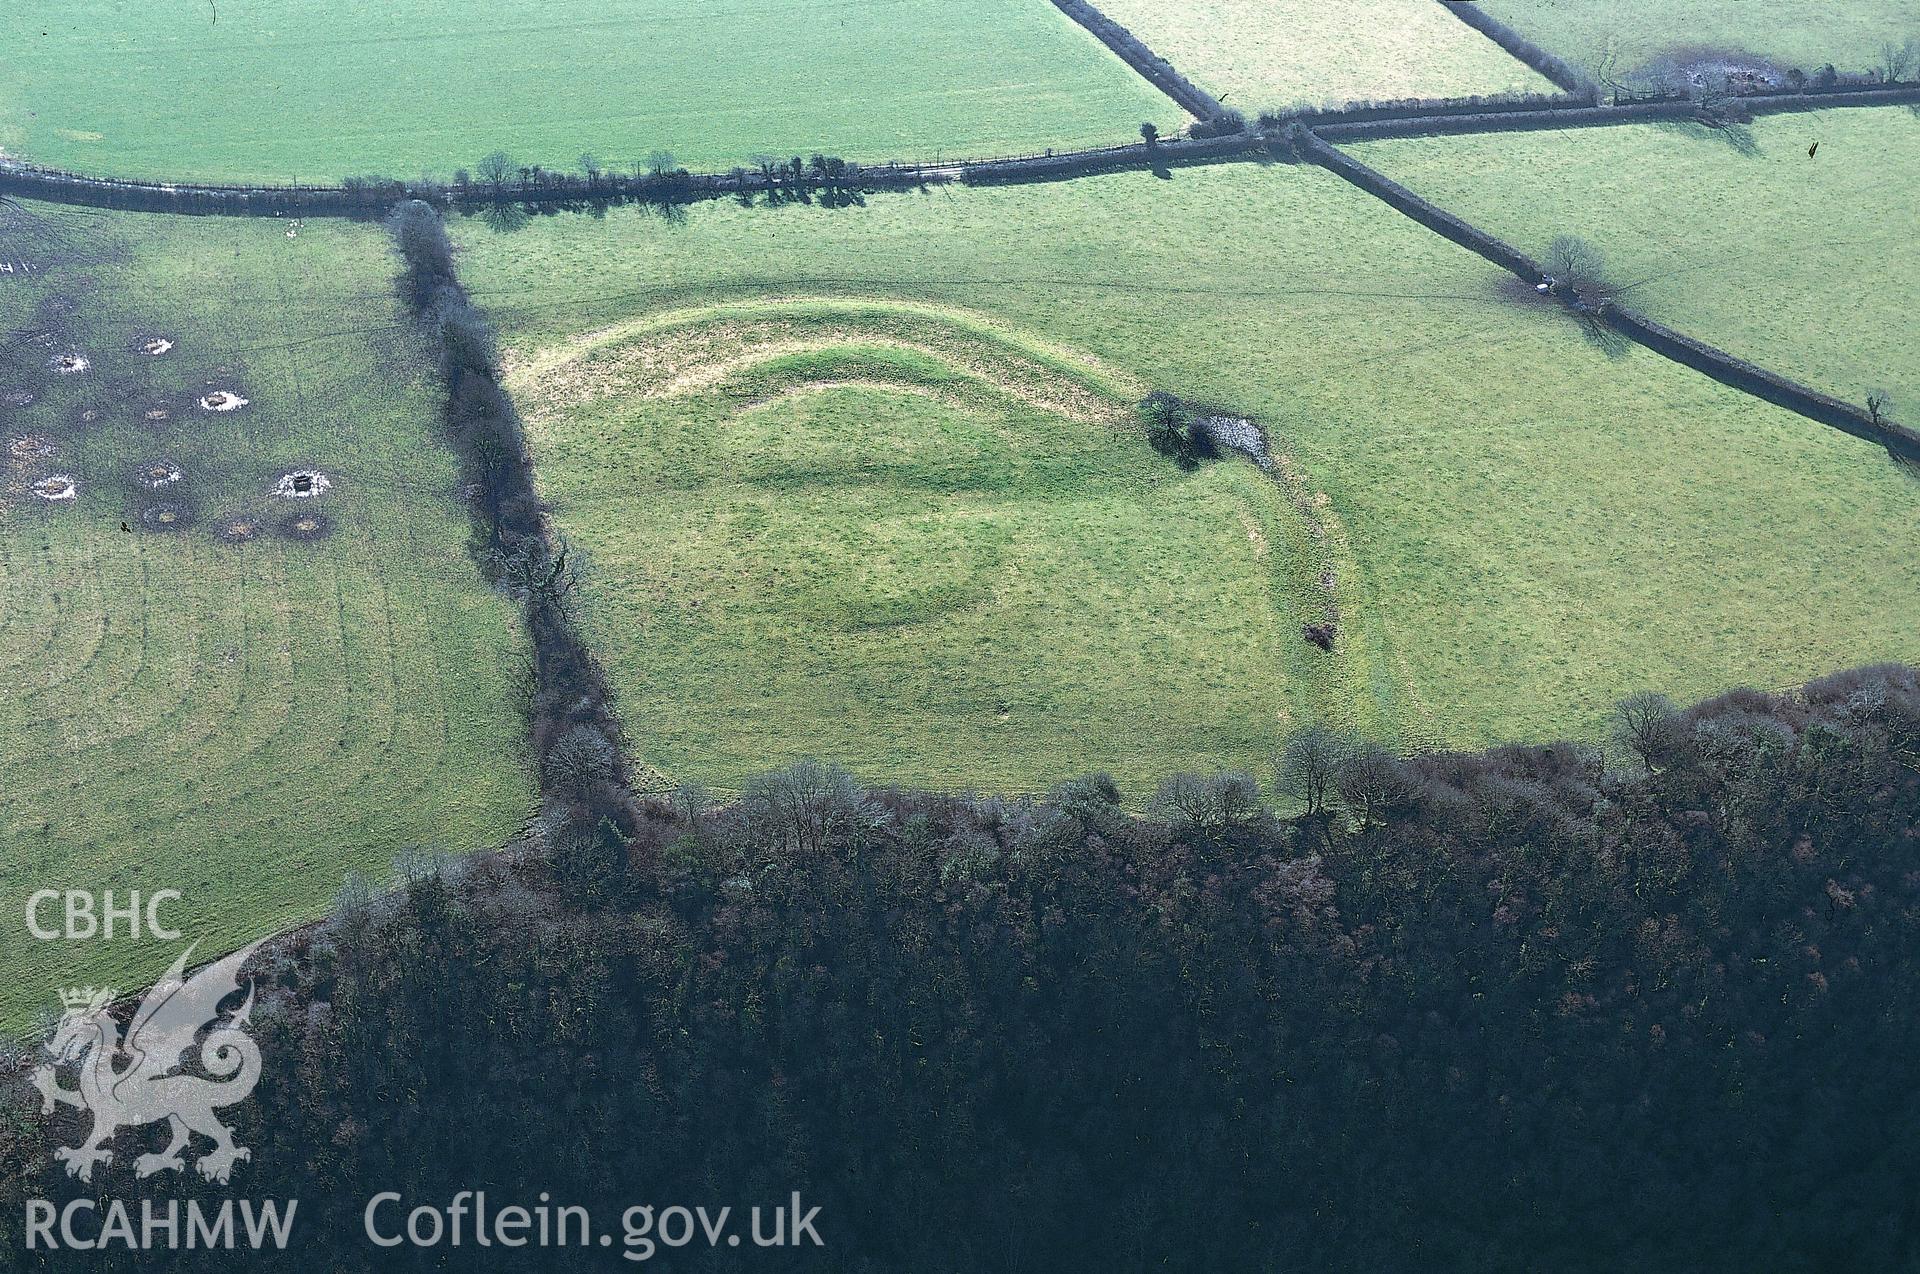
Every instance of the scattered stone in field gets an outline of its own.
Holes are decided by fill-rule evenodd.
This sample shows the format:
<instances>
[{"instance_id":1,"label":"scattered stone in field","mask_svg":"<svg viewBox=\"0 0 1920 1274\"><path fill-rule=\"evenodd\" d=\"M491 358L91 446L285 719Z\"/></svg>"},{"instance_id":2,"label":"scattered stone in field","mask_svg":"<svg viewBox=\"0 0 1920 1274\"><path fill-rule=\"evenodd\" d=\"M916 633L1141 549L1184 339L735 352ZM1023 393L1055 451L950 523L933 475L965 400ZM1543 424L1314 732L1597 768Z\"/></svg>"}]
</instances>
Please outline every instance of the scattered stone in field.
<instances>
[{"instance_id":1,"label":"scattered stone in field","mask_svg":"<svg viewBox=\"0 0 1920 1274\"><path fill-rule=\"evenodd\" d=\"M80 354L72 352L64 352L53 355L49 362L49 366L58 375L72 375L85 373L91 366L90 360Z\"/></svg>"},{"instance_id":2,"label":"scattered stone in field","mask_svg":"<svg viewBox=\"0 0 1920 1274\"><path fill-rule=\"evenodd\" d=\"M216 532L217 537L227 543L242 543L255 539L262 531L267 523L265 518L253 513L242 513L228 516L221 521Z\"/></svg>"},{"instance_id":3,"label":"scattered stone in field","mask_svg":"<svg viewBox=\"0 0 1920 1274\"><path fill-rule=\"evenodd\" d=\"M1236 451L1246 456L1263 470L1271 464L1264 432L1249 418L1210 414L1199 421L1201 428L1219 448Z\"/></svg>"},{"instance_id":4,"label":"scattered stone in field","mask_svg":"<svg viewBox=\"0 0 1920 1274\"><path fill-rule=\"evenodd\" d=\"M12 409L23 409L31 405L35 399L35 395L31 391L17 390L0 391L0 404Z\"/></svg>"},{"instance_id":5,"label":"scattered stone in field","mask_svg":"<svg viewBox=\"0 0 1920 1274\"><path fill-rule=\"evenodd\" d=\"M317 497L331 488L331 481L325 474L315 470L296 470L283 475L278 479L272 494L285 498L301 499Z\"/></svg>"},{"instance_id":6,"label":"scattered stone in field","mask_svg":"<svg viewBox=\"0 0 1920 1274\"><path fill-rule=\"evenodd\" d=\"M163 425L169 422L173 416L173 412L171 408L164 405L156 404L150 406L143 411L142 418L145 423L152 425Z\"/></svg>"},{"instance_id":7,"label":"scattered stone in field","mask_svg":"<svg viewBox=\"0 0 1920 1274\"><path fill-rule=\"evenodd\" d=\"M316 541L324 538L331 532L332 523L325 515L315 512L303 512L284 519L279 525L280 533L288 539L305 542Z\"/></svg>"},{"instance_id":8,"label":"scattered stone in field","mask_svg":"<svg viewBox=\"0 0 1920 1274\"><path fill-rule=\"evenodd\" d=\"M8 443L8 452L14 459L21 460L43 459L52 457L57 449L53 440L43 435L30 434L12 436Z\"/></svg>"},{"instance_id":9,"label":"scattered stone in field","mask_svg":"<svg viewBox=\"0 0 1920 1274\"><path fill-rule=\"evenodd\" d=\"M180 467L168 460L156 459L144 463L139 467L136 476L140 484L148 490L159 490L182 481L184 475Z\"/></svg>"},{"instance_id":10,"label":"scattered stone in field","mask_svg":"<svg viewBox=\"0 0 1920 1274\"><path fill-rule=\"evenodd\" d=\"M82 408L73 414L72 421L74 427L80 429L89 428L100 420L100 412L94 408Z\"/></svg>"},{"instance_id":11,"label":"scattered stone in field","mask_svg":"<svg viewBox=\"0 0 1920 1274\"><path fill-rule=\"evenodd\" d=\"M63 474L54 474L40 479L32 484L32 493L38 498L52 502L72 501L77 499L77 489L75 481L71 476Z\"/></svg>"},{"instance_id":12,"label":"scattered stone in field","mask_svg":"<svg viewBox=\"0 0 1920 1274\"><path fill-rule=\"evenodd\" d=\"M185 530L192 522L191 511L184 505L176 502L164 501L151 504L142 510L140 517L142 524L152 530L170 532Z\"/></svg>"},{"instance_id":13,"label":"scattered stone in field","mask_svg":"<svg viewBox=\"0 0 1920 1274\"><path fill-rule=\"evenodd\" d=\"M174 349L174 341L168 337L156 335L149 335L136 338L134 345L135 352L154 357L162 356Z\"/></svg>"},{"instance_id":14,"label":"scattered stone in field","mask_svg":"<svg viewBox=\"0 0 1920 1274\"><path fill-rule=\"evenodd\" d=\"M230 390L215 390L200 398L197 404L204 410L215 412L230 412L248 406L249 400Z\"/></svg>"},{"instance_id":15,"label":"scattered stone in field","mask_svg":"<svg viewBox=\"0 0 1920 1274\"><path fill-rule=\"evenodd\" d=\"M1331 652L1336 634L1336 625L1331 621L1305 624L1302 626L1303 638L1309 643L1327 652Z\"/></svg>"}]
</instances>

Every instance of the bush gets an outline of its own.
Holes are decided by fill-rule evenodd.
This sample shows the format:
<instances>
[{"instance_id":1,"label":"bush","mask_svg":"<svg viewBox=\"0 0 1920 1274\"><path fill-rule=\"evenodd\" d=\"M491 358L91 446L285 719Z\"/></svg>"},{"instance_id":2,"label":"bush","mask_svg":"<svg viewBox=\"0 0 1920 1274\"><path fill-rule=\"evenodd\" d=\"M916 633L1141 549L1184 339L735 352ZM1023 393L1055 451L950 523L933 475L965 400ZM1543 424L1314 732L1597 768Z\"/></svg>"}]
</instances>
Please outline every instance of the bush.
<instances>
[{"instance_id":1,"label":"bush","mask_svg":"<svg viewBox=\"0 0 1920 1274\"><path fill-rule=\"evenodd\" d=\"M1170 393L1155 391L1139 404L1138 410L1144 422L1147 440L1154 450L1173 459L1184 470L1195 470L1202 461L1218 458L1218 446L1204 424L1205 413Z\"/></svg>"}]
</instances>

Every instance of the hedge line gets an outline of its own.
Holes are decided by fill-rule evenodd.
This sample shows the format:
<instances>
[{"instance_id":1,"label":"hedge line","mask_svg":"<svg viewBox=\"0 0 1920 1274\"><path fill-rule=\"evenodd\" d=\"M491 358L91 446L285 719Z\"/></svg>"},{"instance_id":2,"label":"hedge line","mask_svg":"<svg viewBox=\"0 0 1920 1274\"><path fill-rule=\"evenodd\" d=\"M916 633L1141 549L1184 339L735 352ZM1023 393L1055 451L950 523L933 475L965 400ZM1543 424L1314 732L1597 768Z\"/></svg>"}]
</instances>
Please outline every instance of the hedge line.
<instances>
[{"instance_id":1,"label":"hedge line","mask_svg":"<svg viewBox=\"0 0 1920 1274\"><path fill-rule=\"evenodd\" d=\"M820 168L785 164L719 173L577 174L539 171L528 181L450 183L359 178L334 186L221 186L94 177L0 159L0 194L109 209L200 215L336 215L379 220L403 200L420 200L445 209L507 204L584 207L633 202L680 204L745 194L851 198L869 192L912 189L957 180L977 183L1057 180L1083 174L1229 158L1284 141L1288 129L1298 124L1334 141L1605 125L1690 117L1696 106L1683 98L1616 106L1584 106L1577 98L1537 96L1512 98L1423 99L1264 115L1259 130L1242 130L1233 111L1207 121L1217 134L1007 159L921 164L862 165L823 157ZM1920 83L1891 86L1842 84L1795 93L1737 99L1744 110L1760 113L1920 102Z\"/></svg>"},{"instance_id":2,"label":"hedge line","mask_svg":"<svg viewBox=\"0 0 1920 1274\"><path fill-rule=\"evenodd\" d=\"M817 156L817 166L777 164L760 169L698 174L681 171L619 175L538 171L532 179L497 183L477 182L402 181L380 177L352 178L336 186L234 186L148 181L90 176L11 161L0 161L0 194L85 206L135 211L209 215L340 215L381 220L400 202L415 200L441 208L471 208L502 204L589 205L629 203L678 204L752 193L849 192L912 188L953 179L959 165L860 165Z\"/></svg>"},{"instance_id":3,"label":"hedge line","mask_svg":"<svg viewBox=\"0 0 1920 1274\"><path fill-rule=\"evenodd\" d=\"M1592 97L1564 94L1508 93L1460 97L1357 100L1335 107L1304 107L1262 111L1257 120L1263 128L1278 129L1294 122L1318 129L1327 125L1438 116L1465 116L1521 112L1554 112L1587 109L1596 104Z\"/></svg>"},{"instance_id":4,"label":"hedge line","mask_svg":"<svg viewBox=\"0 0 1920 1274\"><path fill-rule=\"evenodd\" d=\"M485 540L480 563L492 583L521 602L534 649L534 692L529 728L552 839L588 838L606 821L629 834L636 822L621 731L605 676L580 635L572 610L573 579L565 546L550 539L543 506L535 492L524 428L511 399L499 382L495 336L455 276L452 247L437 209L413 199L396 207L388 224L404 264L400 290L408 308L438 352L446 391L446 426L474 484Z\"/></svg>"},{"instance_id":5,"label":"hedge line","mask_svg":"<svg viewBox=\"0 0 1920 1274\"><path fill-rule=\"evenodd\" d=\"M1896 458L1920 461L1920 433L1760 367L1615 304L1606 301L1591 311L1623 334L1662 355L1735 388L1852 435L1885 446ZM1312 131L1295 125L1287 140L1297 155L1327 168L1448 239L1470 249L1535 286L1547 279L1544 269L1520 250L1424 199L1369 166L1334 148Z\"/></svg>"},{"instance_id":6,"label":"hedge line","mask_svg":"<svg viewBox=\"0 0 1920 1274\"><path fill-rule=\"evenodd\" d=\"M1516 248L1428 201L1324 141L1313 131L1297 125L1290 127L1287 140L1297 155L1323 166L1443 236L1475 252L1535 284L1544 278L1543 268Z\"/></svg>"},{"instance_id":7,"label":"hedge line","mask_svg":"<svg viewBox=\"0 0 1920 1274\"><path fill-rule=\"evenodd\" d=\"M1568 93L1597 100L1598 87L1589 77L1568 62L1537 45L1503 22L1481 10L1470 0L1440 0L1443 6L1470 27L1484 35L1510 54Z\"/></svg>"},{"instance_id":8,"label":"hedge line","mask_svg":"<svg viewBox=\"0 0 1920 1274\"><path fill-rule=\"evenodd\" d=\"M1190 114L1201 120L1212 120L1227 113L1219 101L1195 85L1126 28L1084 0L1053 0L1056 7L1084 27L1131 67Z\"/></svg>"},{"instance_id":9,"label":"hedge line","mask_svg":"<svg viewBox=\"0 0 1920 1274\"><path fill-rule=\"evenodd\" d=\"M1883 445L1898 459L1920 462L1920 432L1873 415L1854 405L1788 379L1611 302L1604 302L1597 311L1609 325L1641 344L1677 362L1704 373L1718 381L1862 439Z\"/></svg>"},{"instance_id":10,"label":"hedge line","mask_svg":"<svg viewBox=\"0 0 1920 1274\"><path fill-rule=\"evenodd\" d=\"M1080 176L1131 169L1173 167L1218 160L1268 149L1271 141L1259 132L1247 131L1215 137L1161 141L1151 144L964 165L959 176L965 184L980 185L1062 180Z\"/></svg>"},{"instance_id":11,"label":"hedge line","mask_svg":"<svg viewBox=\"0 0 1920 1274\"><path fill-rule=\"evenodd\" d=\"M1517 108L1481 113L1457 113L1441 110L1362 119L1345 118L1328 123L1300 120L1323 138L1339 142L1423 136L1562 129L1694 118L1699 108L1690 98L1678 97L1623 105L1561 106L1553 108ZM1873 107L1920 102L1920 85L1866 87L1848 86L1797 93L1738 98L1737 106L1755 115L1852 107Z\"/></svg>"}]
</instances>

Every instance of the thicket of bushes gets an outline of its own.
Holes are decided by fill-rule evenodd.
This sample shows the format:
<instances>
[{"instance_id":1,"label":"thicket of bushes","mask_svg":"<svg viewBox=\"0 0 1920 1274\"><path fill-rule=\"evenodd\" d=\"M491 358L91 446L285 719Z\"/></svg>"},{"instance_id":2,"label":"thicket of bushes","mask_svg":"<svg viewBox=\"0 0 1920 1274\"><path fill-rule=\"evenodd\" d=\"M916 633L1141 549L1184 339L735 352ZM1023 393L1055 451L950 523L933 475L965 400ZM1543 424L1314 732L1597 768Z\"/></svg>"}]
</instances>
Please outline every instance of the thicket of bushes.
<instances>
[{"instance_id":1,"label":"thicket of bushes","mask_svg":"<svg viewBox=\"0 0 1920 1274\"><path fill-rule=\"evenodd\" d=\"M562 852L592 855L603 841L602 823L631 830L633 821L611 690L580 635L573 612L574 578L565 545L549 539L518 411L499 381L498 351L492 330L455 277L452 248L439 213L425 202L408 201L394 210L389 225L403 264L400 286L404 301L438 351L446 390L446 427L478 490L477 507L483 538L478 554L490 580L521 602L534 648L531 736L547 810L546 835Z\"/></svg>"},{"instance_id":2,"label":"thicket of bushes","mask_svg":"<svg viewBox=\"0 0 1920 1274\"><path fill-rule=\"evenodd\" d=\"M258 1020L266 1077L240 1116L245 1195L301 1198L301 1269L438 1268L438 1257L370 1252L359 1212L375 1190L438 1203L483 1188L496 1207L548 1193L614 1215L631 1202L750 1205L804 1193L828 1246L800 1265L830 1270L1809 1270L1903 1268L1913 1259L1920 1170L1920 835L1920 678L1908 667L1830 677L1791 697L1739 691L1684 712L1644 695L1622 709L1617 760L1572 743L1404 759L1308 731L1283 756L1277 781L1308 814L1275 818L1249 776L1171 778L1144 819L1126 814L1110 781L1083 779L1034 804L865 790L837 771L810 764L765 777L726 810L686 793L622 837L622 888L586 906L570 903L551 863L486 858L457 873L421 871L393 898L347 900L331 923L268 958ZM18 1225L20 1194L71 1197L33 1118L0 1127L0 1232ZM251 1254L99 1256L89 1268L274 1268ZM466 1247L458 1269L521 1268L526 1255ZM604 1268L606 1254L544 1252L540 1269ZM152 1193L228 1193L167 1177ZM687 1251L671 1268L734 1267Z\"/></svg>"}]
</instances>

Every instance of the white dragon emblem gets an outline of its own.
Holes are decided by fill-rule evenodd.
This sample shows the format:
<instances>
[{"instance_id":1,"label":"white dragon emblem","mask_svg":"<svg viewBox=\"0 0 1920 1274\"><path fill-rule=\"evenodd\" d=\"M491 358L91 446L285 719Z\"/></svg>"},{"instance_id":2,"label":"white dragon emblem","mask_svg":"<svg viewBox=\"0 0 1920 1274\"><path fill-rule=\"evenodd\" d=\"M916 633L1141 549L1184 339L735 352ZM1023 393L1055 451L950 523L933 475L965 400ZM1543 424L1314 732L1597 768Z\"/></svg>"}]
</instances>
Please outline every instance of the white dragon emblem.
<instances>
[{"instance_id":1,"label":"white dragon emblem","mask_svg":"<svg viewBox=\"0 0 1920 1274\"><path fill-rule=\"evenodd\" d=\"M56 1148L55 1157L80 1181L91 1181L94 1167L112 1163L111 1143L120 1129L168 1121L172 1138L164 1151L139 1155L135 1165L136 1177L185 1168L181 1153L196 1132L216 1143L194 1165L204 1179L226 1183L236 1162L250 1158L250 1151L234 1143L231 1130L216 1119L214 1110L246 1100L260 1079L261 1066L258 1048L245 1029L254 1001L251 981L243 1005L219 1023L220 1003L239 990L239 970L258 947L257 943L184 977L193 946L182 952L166 975L147 993L122 1036L109 1011L114 992L91 988L61 993L66 1011L45 1050L53 1061L35 1069L34 1084L42 1096L42 1114L51 1114L59 1103L92 1112L93 1129L78 1146ZM178 1072L203 1029L210 1027L198 1050L202 1067L220 1082ZM78 1067L78 1089L61 1089L56 1072L62 1066Z\"/></svg>"}]
</instances>

